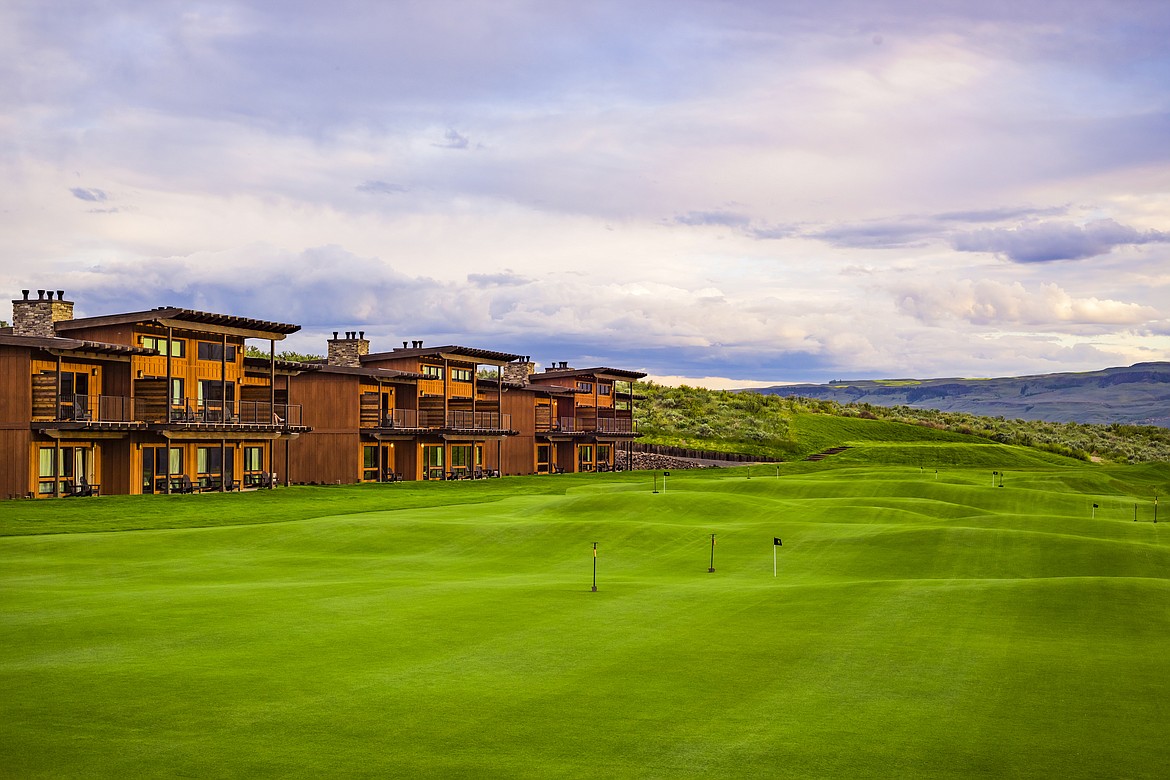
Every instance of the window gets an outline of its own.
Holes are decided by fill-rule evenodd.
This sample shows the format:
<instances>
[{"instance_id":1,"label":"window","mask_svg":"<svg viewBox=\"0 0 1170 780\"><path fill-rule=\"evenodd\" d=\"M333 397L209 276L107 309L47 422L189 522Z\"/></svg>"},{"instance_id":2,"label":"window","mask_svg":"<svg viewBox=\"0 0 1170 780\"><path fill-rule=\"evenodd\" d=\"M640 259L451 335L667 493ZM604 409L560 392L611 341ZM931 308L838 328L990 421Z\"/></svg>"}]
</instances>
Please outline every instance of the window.
<instances>
[{"instance_id":1,"label":"window","mask_svg":"<svg viewBox=\"0 0 1170 780\"><path fill-rule=\"evenodd\" d=\"M597 463L599 464L603 463L607 464L611 463L610 453L611 447L607 444L599 444L597 447Z\"/></svg>"},{"instance_id":2,"label":"window","mask_svg":"<svg viewBox=\"0 0 1170 780\"><path fill-rule=\"evenodd\" d=\"M44 495L53 494L55 482L60 481L60 491L64 494L67 482L73 481L79 483L83 479L88 482L92 480L91 460L92 450L87 447L61 447L59 469L54 474L54 459L55 447L41 447L38 452L38 493Z\"/></svg>"},{"instance_id":3,"label":"window","mask_svg":"<svg viewBox=\"0 0 1170 780\"><path fill-rule=\"evenodd\" d=\"M89 395L89 385L90 373L86 371L77 372L63 371L60 376L60 386L61 404L59 419L86 419L95 410L96 400L92 404Z\"/></svg>"},{"instance_id":4,"label":"window","mask_svg":"<svg viewBox=\"0 0 1170 780\"><path fill-rule=\"evenodd\" d=\"M579 381L576 384L576 388L577 392L582 393L593 393L593 383L589 382Z\"/></svg>"},{"instance_id":5,"label":"window","mask_svg":"<svg viewBox=\"0 0 1170 780\"><path fill-rule=\"evenodd\" d=\"M172 378L171 392L172 402L173 405L180 406L185 402L184 388L184 380L181 378Z\"/></svg>"},{"instance_id":6,"label":"window","mask_svg":"<svg viewBox=\"0 0 1170 780\"><path fill-rule=\"evenodd\" d=\"M453 368L451 371L451 377L453 381L468 382L472 382L472 371L468 369Z\"/></svg>"},{"instance_id":7,"label":"window","mask_svg":"<svg viewBox=\"0 0 1170 780\"><path fill-rule=\"evenodd\" d=\"M378 449L377 445L363 445L362 450L362 469L361 480L367 482L374 482L378 481Z\"/></svg>"},{"instance_id":8,"label":"window","mask_svg":"<svg viewBox=\"0 0 1170 780\"><path fill-rule=\"evenodd\" d=\"M162 355L168 355L168 343L165 337L147 336L140 336L140 345L146 348L154 349ZM181 340L170 340L169 354L175 357L184 357L185 348L185 342Z\"/></svg>"},{"instance_id":9,"label":"window","mask_svg":"<svg viewBox=\"0 0 1170 780\"><path fill-rule=\"evenodd\" d=\"M443 379L443 367L432 365L423 365L421 373L428 378L435 379Z\"/></svg>"},{"instance_id":10,"label":"window","mask_svg":"<svg viewBox=\"0 0 1170 780\"><path fill-rule=\"evenodd\" d=\"M442 479L444 467L443 447L439 445L423 445L424 479Z\"/></svg>"},{"instance_id":11,"label":"window","mask_svg":"<svg viewBox=\"0 0 1170 780\"><path fill-rule=\"evenodd\" d=\"M222 343L207 342L199 341L197 348L197 356L199 360L212 360L219 361L225 359L223 347ZM235 362L236 358L236 346L232 344L227 344L226 362Z\"/></svg>"},{"instance_id":12,"label":"window","mask_svg":"<svg viewBox=\"0 0 1170 780\"><path fill-rule=\"evenodd\" d=\"M243 448L244 485L255 486L260 484L261 480L261 475L264 470L264 447L259 445L248 445Z\"/></svg>"},{"instance_id":13,"label":"window","mask_svg":"<svg viewBox=\"0 0 1170 780\"><path fill-rule=\"evenodd\" d=\"M473 454L471 445L458 445L451 447L451 464L452 470L466 471L470 467Z\"/></svg>"},{"instance_id":14,"label":"window","mask_svg":"<svg viewBox=\"0 0 1170 780\"><path fill-rule=\"evenodd\" d=\"M221 473L228 482L229 486L235 478L235 460L236 448L230 445L223 449L215 446L209 447L199 447L196 452L197 456L197 471L200 484L203 488L218 489L222 486Z\"/></svg>"},{"instance_id":15,"label":"window","mask_svg":"<svg viewBox=\"0 0 1170 780\"><path fill-rule=\"evenodd\" d=\"M51 494L54 490L54 448L42 448L39 450L38 467L38 492L41 494Z\"/></svg>"},{"instance_id":16,"label":"window","mask_svg":"<svg viewBox=\"0 0 1170 780\"><path fill-rule=\"evenodd\" d=\"M613 386L609 384L598 384L598 390L599 394L603 396L608 396L612 395L613 390Z\"/></svg>"},{"instance_id":17,"label":"window","mask_svg":"<svg viewBox=\"0 0 1170 780\"><path fill-rule=\"evenodd\" d=\"M594 461L593 454L593 445L580 445L578 448L578 460L579 466L582 470L586 470L592 467Z\"/></svg>"},{"instance_id":18,"label":"window","mask_svg":"<svg viewBox=\"0 0 1170 780\"><path fill-rule=\"evenodd\" d=\"M544 444L536 445L536 473L549 473L551 461L551 445Z\"/></svg>"}]
</instances>

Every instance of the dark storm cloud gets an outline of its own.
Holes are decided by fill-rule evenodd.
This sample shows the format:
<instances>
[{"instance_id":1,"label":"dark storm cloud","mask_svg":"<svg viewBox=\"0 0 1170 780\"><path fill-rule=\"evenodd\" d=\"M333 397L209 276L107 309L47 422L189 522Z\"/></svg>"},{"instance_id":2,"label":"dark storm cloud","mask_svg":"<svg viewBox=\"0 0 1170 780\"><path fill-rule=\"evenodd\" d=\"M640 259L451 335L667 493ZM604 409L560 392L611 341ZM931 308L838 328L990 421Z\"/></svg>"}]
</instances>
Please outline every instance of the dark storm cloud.
<instances>
[{"instance_id":1,"label":"dark storm cloud","mask_svg":"<svg viewBox=\"0 0 1170 780\"><path fill-rule=\"evenodd\" d=\"M1031 224L1009 229L999 228L985 228L955 235L952 239L952 245L957 251L994 253L1017 263L1040 263L1064 260L1079 260L1107 254L1119 246L1170 242L1170 233L1155 230L1141 231L1106 218L1083 226L1062 222L1051 222Z\"/></svg>"}]
</instances>

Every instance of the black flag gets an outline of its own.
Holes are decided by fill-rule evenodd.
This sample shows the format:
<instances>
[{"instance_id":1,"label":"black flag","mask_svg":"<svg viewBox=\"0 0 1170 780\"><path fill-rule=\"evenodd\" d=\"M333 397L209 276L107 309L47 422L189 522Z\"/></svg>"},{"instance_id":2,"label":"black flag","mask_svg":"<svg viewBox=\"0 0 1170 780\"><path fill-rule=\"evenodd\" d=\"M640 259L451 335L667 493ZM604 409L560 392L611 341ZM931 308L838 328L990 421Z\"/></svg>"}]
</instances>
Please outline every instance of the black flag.
<instances>
[{"instance_id":1,"label":"black flag","mask_svg":"<svg viewBox=\"0 0 1170 780\"><path fill-rule=\"evenodd\" d=\"M782 546L782 542L780 538L778 538L774 537L774 546Z\"/></svg>"}]
</instances>

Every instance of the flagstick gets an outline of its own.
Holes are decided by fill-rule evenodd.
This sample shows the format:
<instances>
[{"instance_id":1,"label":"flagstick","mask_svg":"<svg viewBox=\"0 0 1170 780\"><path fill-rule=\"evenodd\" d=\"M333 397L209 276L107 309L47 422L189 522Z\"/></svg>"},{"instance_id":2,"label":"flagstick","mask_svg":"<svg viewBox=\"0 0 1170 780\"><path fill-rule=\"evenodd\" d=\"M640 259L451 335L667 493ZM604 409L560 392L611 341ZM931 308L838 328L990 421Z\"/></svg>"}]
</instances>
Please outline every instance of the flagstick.
<instances>
[{"instance_id":1,"label":"flagstick","mask_svg":"<svg viewBox=\"0 0 1170 780\"><path fill-rule=\"evenodd\" d=\"M776 561L777 557L776 550L776 546L774 543L773 547L774 559L774 579L777 575L777 565Z\"/></svg>"},{"instance_id":2,"label":"flagstick","mask_svg":"<svg viewBox=\"0 0 1170 780\"><path fill-rule=\"evenodd\" d=\"M593 579L592 592L597 592L597 548L598 542L593 542Z\"/></svg>"}]
</instances>

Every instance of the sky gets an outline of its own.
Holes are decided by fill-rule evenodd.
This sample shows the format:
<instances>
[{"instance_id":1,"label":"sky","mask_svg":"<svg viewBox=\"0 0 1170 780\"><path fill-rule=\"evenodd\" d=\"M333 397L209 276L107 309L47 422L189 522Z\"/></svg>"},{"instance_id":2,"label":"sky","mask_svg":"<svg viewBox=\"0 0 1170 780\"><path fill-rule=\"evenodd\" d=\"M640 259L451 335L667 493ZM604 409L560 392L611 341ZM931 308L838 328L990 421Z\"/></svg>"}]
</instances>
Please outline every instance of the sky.
<instances>
[{"instance_id":1,"label":"sky","mask_svg":"<svg viewBox=\"0 0 1170 780\"><path fill-rule=\"evenodd\" d=\"M1170 358L1170 3L1162 1L742 0L273 2L7 0L0 16L0 301L19 297L23 289L63 289L80 317L177 305L302 325L281 347L320 355L333 331L364 330L377 352L417 339L531 355L536 362L641 369L660 381L722 387L883 377L996 376L1087 370Z\"/></svg>"}]
</instances>

